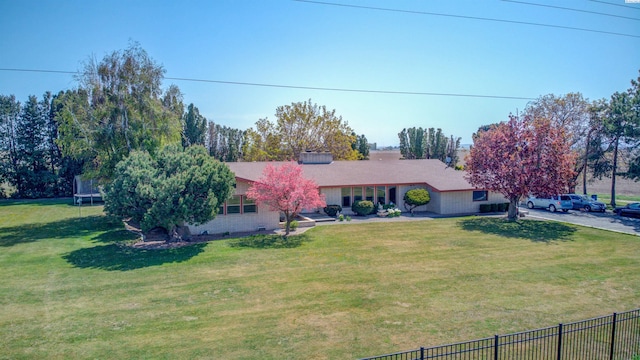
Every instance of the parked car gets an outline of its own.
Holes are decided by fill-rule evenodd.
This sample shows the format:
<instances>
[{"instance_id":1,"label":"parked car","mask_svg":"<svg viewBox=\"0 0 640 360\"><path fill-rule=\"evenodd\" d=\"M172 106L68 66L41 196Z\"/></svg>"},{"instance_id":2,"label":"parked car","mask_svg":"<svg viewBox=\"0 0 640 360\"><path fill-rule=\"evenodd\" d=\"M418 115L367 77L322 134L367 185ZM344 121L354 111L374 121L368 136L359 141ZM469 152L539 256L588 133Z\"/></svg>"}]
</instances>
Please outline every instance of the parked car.
<instances>
[{"instance_id":1,"label":"parked car","mask_svg":"<svg viewBox=\"0 0 640 360\"><path fill-rule=\"evenodd\" d=\"M584 195L572 194L565 194L570 197L573 204L573 209L578 210L583 209L588 212L592 211L599 212L606 212L606 205L593 199L591 199Z\"/></svg>"},{"instance_id":2,"label":"parked car","mask_svg":"<svg viewBox=\"0 0 640 360\"><path fill-rule=\"evenodd\" d=\"M552 212L559 210L566 212L569 210L573 209L573 204L570 197L567 195L556 195L558 196L547 197L549 198L537 197L530 196L527 200L527 207L530 209L538 208L542 208L547 209Z\"/></svg>"},{"instance_id":3,"label":"parked car","mask_svg":"<svg viewBox=\"0 0 640 360\"><path fill-rule=\"evenodd\" d=\"M636 217L640 218L640 203L630 203L625 206L616 208L614 211L617 215L621 216Z\"/></svg>"}]
</instances>

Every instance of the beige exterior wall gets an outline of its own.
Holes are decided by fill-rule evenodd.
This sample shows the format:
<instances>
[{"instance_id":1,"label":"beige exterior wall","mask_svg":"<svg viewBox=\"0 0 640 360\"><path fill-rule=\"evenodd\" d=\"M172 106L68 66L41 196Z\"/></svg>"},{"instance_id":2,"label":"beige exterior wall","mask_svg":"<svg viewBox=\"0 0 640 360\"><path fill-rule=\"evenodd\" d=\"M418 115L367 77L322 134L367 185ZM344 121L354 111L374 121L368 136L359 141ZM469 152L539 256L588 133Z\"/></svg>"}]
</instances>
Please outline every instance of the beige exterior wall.
<instances>
[{"instance_id":1,"label":"beige exterior wall","mask_svg":"<svg viewBox=\"0 0 640 360\"><path fill-rule=\"evenodd\" d=\"M258 213L218 215L211 221L205 224L197 226L195 225L188 225L192 234L201 234L204 230L211 234L220 234L228 232L231 233L256 231L260 228L267 230L274 230L279 228L279 212L275 211L271 211L266 207L258 207Z\"/></svg>"},{"instance_id":2,"label":"beige exterior wall","mask_svg":"<svg viewBox=\"0 0 640 360\"><path fill-rule=\"evenodd\" d=\"M479 211L480 204L487 204L509 202L500 194L489 191L487 201L473 201L473 191L457 191L453 192L447 192L441 193L442 200L441 214L455 214L478 213Z\"/></svg>"},{"instance_id":3,"label":"beige exterior wall","mask_svg":"<svg viewBox=\"0 0 640 360\"><path fill-rule=\"evenodd\" d=\"M405 193L410 190L417 189L427 189L429 192L431 200L427 205L420 206L415 208L413 212L423 212L427 211L429 212L440 213L440 206L441 201L440 197L440 193L435 192L432 188L429 187L424 184L418 184L414 185L407 185L399 186L398 189L397 198L398 202L397 207L403 211L407 211L403 200Z\"/></svg>"},{"instance_id":4,"label":"beige exterior wall","mask_svg":"<svg viewBox=\"0 0 640 360\"><path fill-rule=\"evenodd\" d=\"M188 226L192 234L200 234L205 231L211 234L222 234L227 232L231 233L257 231L260 227L266 230L271 230L278 229L280 216L278 211L270 211L268 207L264 206L257 206L257 213L235 214L219 214L211 221L205 224L197 226L189 224ZM250 186L248 182L238 181L235 190L234 195L244 195Z\"/></svg>"},{"instance_id":5,"label":"beige exterior wall","mask_svg":"<svg viewBox=\"0 0 640 360\"><path fill-rule=\"evenodd\" d=\"M325 200L327 205L342 205L341 192L341 188L322 188L320 193L325 195Z\"/></svg>"},{"instance_id":6,"label":"beige exterior wall","mask_svg":"<svg viewBox=\"0 0 640 360\"><path fill-rule=\"evenodd\" d=\"M236 189L234 195L244 195L248 189L249 189L250 185L249 183L245 182L238 181L236 184Z\"/></svg>"}]
</instances>

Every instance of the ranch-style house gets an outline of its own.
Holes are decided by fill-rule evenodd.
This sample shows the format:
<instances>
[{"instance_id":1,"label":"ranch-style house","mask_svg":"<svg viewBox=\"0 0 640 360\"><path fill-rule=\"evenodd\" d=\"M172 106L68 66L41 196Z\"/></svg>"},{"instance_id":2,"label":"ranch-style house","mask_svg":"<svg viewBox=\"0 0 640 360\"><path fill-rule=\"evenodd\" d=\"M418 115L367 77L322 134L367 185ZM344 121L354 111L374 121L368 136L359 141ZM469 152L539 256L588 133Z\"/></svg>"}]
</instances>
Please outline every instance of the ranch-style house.
<instances>
[{"instance_id":1,"label":"ranch-style house","mask_svg":"<svg viewBox=\"0 0 640 360\"><path fill-rule=\"evenodd\" d=\"M403 196L409 189L424 188L430 192L431 201L426 205L419 207L414 211L429 212L437 214L469 214L478 213L480 204L505 203L505 198L500 194L475 188L464 179L464 171L457 171L435 159L411 160L389 159L354 161L333 161L330 153L302 153L299 163L302 167L304 177L314 180L318 184L320 192L325 195L327 205L342 205L344 215L351 215L351 205L358 200L369 200L377 204L395 203L399 209L404 210ZM258 206L244 195L251 184L259 179L267 165L279 166L286 162L235 162L226 164L235 173L236 185L234 196L220 207L216 218L204 225L188 225L192 234L199 234L205 231L211 234L246 232L261 230L273 230L280 227L280 213L265 206ZM322 212L322 209L307 209L307 213Z\"/></svg>"}]
</instances>

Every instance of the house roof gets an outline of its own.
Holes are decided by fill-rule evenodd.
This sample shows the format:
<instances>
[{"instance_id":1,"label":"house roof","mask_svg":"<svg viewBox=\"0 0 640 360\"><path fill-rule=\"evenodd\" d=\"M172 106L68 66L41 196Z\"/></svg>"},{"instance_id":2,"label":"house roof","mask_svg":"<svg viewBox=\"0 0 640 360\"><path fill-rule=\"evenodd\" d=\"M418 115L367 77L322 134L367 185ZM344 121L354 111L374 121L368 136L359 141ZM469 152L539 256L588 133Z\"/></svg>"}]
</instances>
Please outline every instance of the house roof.
<instances>
[{"instance_id":1,"label":"house roof","mask_svg":"<svg viewBox=\"0 0 640 360\"><path fill-rule=\"evenodd\" d=\"M368 185L394 185L427 184L438 191L462 191L476 189L464 177L464 172L455 170L446 166L443 162L433 159L423 159L421 160L375 160L353 161L334 161L329 164L303 164L302 167L304 176L315 181L319 187L334 187ZM279 166L288 162L234 162L226 164L235 173L237 178L249 181L256 181L261 177L264 169L268 164Z\"/></svg>"}]
</instances>

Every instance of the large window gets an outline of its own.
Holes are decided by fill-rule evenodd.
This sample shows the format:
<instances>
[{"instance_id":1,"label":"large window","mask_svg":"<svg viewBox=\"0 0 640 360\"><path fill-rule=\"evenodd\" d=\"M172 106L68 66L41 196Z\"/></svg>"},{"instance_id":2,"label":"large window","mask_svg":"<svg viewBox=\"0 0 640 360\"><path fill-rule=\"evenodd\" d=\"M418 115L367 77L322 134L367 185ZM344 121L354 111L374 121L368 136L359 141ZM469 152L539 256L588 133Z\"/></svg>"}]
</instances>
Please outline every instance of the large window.
<instances>
[{"instance_id":1,"label":"large window","mask_svg":"<svg viewBox=\"0 0 640 360\"><path fill-rule=\"evenodd\" d=\"M349 187L343 187L345 188L341 188L342 206L343 207L350 207L351 205L351 188Z\"/></svg>"},{"instance_id":2,"label":"large window","mask_svg":"<svg viewBox=\"0 0 640 360\"><path fill-rule=\"evenodd\" d=\"M236 214L240 213L241 206L241 196L235 195L231 198L231 199L227 200L226 207L226 214Z\"/></svg>"},{"instance_id":3,"label":"large window","mask_svg":"<svg viewBox=\"0 0 640 360\"><path fill-rule=\"evenodd\" d=\"M235 195L230 199L228 200L220 206L218 210L218 214L223 215L232 214L257 213L257 206L254 200L249 199L244 196Z\"/></svg>"},{"instance_id":4,"label":"large window","mask_svg":"<svg viewBox=\"0 0 640 360\"><path fill-rule=\"evenodd\" d=\"M382 204L386 204L386 187L384 186L379 186L376 188L377 196L377 203Z\"/></svg>"},{"instance_id":5,"label":"large window","mask_svg":"<svg viewBox=\"0 0 640 360\"><path fill-rule=\"evenodd\" d=\"M257 212L257 207L254 200L243 197L242 199L243 213L253 213Z\"/></svg>"},{"instance_id":6,"label":"large window","mask_svg":"<svg viewBox=\"0 0 640 360\"><path fill-rule=\"evenodd\" d=\"M375 204L374 197L374 188L373 186L370 186L366 187L366 200L370 201Z\"/></svg>"},{"instance_id":7,"label":"large window","mask_svg":"<svg viewBox=\"0 0 640 360\"><path fill-rule=\"evenodd\" d=\"M354 187L353 190L353 202L363 200L363 196L362 189L361 187Z\"/></svg>"},{"instance_id":8,"label":"large window","mask_svg":"<svg viewBox=\"0 0 640 360\"><path fill-rule=\"evenodd\" d=\"M487 201L488 199L488 191L473 191L473 201Z\"/></svg>"}]
</instances>

